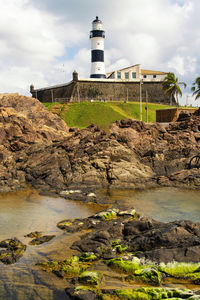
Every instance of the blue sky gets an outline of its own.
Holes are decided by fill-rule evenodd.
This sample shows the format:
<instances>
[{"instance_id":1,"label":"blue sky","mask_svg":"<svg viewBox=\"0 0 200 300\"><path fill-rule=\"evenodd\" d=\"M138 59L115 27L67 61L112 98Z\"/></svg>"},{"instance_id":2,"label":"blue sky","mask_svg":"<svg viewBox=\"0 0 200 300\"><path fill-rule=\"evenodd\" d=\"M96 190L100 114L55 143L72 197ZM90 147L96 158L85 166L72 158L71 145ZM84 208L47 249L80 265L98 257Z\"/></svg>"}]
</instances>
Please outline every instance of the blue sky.
<instances>
[{"instance_id":1,"label":"blue sky","mask_svg":"<svg viewBox=\"0 0 200 300\"><path fill-rule=\"evenodd\" d=\"M200 0L123 0L100 0L56 0L0 0L1 7L0 16L0 92L18 92L29 96L29 87L32 82L36 88L71 81L73 69L78 71L80 77L90 77L90 46L89 33L92 21L97 14L102 21L106 32L105 49L105 58L106 72L138 63L145 69L149 69L174 72L181 81L185 81L188 85L180 102L185 105L186 95L191 95L190 89L191 84L200 73L200 19ZM199 104L190 97L188 102Z\"/></svg>"}]
</instances>

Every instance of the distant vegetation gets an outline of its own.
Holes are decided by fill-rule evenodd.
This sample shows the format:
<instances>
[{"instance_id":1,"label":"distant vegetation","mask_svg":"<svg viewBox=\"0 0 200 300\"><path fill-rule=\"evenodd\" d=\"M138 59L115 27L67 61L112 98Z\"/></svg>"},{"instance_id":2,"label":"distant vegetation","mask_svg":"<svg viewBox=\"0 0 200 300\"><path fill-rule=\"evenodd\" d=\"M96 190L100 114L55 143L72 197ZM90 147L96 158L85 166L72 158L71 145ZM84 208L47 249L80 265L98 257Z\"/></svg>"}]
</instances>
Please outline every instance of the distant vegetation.
<instances>
[{"instance_id":1,"label":"distant vegetation","mask_svg":"<svg viewBox=\"0 0 200 300\"><path fill-rule=\"evenodd\" d=\"M66 123L69 127L73 127L84 128L91 124L95 124L104 130L108 130L110 123L126 118L136 119L139 120L140 118L140 106L139 102L130 103L118 102L83 102L79 103L70 103L66 104L54 103L44 103L45 107L46 107L51 111L58 114ZM171 106L157 104L153 103L148 103L148 122L156 122L156 110L169 108ZM143 121L146 122L146 112L145 108L146 104L144 102L142 106L143 114Z\"/></svg>"},{"instance_id":2,"label":"distant vegetation","mask_svg":"<svg viewBox=\"0 0 200 300\"><path fill-rule=\"evenodd\" d=\"M178 98L179 94L182 98L182 91L180 87L182 85L183 85L185 89L186 87L187 86L185 82L179 82L178 78L176 77L174 73L168 73L168 74L165 78L162 84L163 86L164 91L170 96L170 101L172 104L172 98L174 97L176 99L176 103L180 103L178 101Z\"/></svg>"},{"instance_id":3,"label":"distant vegetation","mask_svg":"<svg viewBox=\"0 0 200 300\"><path fill-rule=\"evenodd\" d=\"M196 100L200 98L200 76L198 76L195 81L192 85L191 91L192 89L193 93L193 97L194 95Z\"/></svg>"}]
</instances>

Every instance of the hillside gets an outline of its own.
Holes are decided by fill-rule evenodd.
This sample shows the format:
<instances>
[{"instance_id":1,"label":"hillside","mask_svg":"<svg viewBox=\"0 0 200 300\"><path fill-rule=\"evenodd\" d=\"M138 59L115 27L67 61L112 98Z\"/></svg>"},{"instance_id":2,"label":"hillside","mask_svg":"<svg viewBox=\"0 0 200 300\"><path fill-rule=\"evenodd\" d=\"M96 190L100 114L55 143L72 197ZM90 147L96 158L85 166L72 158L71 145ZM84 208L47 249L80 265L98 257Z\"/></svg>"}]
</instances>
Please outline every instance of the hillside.
<instances>
[{"instance_id":1,"label":"hillside","mask_svg":"<svg viewBox=\"0 0 200 300\"><path fill-rule=\"evenodd\" d=\"M44 103L45 107L46 107L52 112L56 113L66 122L69 127L73 127L84 128L92 124L98 125L101 129L107 130L112 122L126 118L140 120L140 103L138 102L131 103L115 102L108 102L104 103L100 102L82 102L80 103L70 103L66 104L52 103ZM157 104L149 103L148 106L148 122L156 122L156 110L161 109L168 108L169 106ZM143 121L147 122L146 121L146 112L145 108L146 104L144 102L142 105L143 117Z\"/></svg>"}]
</instances>

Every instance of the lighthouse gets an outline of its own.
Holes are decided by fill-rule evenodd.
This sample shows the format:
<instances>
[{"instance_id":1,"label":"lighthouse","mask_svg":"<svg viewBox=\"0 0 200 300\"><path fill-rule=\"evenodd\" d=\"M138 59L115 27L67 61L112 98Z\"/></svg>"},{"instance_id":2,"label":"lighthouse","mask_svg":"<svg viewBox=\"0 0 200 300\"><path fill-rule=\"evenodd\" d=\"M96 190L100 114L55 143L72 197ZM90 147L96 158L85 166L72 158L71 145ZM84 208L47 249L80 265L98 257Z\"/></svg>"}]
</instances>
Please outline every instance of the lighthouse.
<instances>
[{"instance_id":1,"label":"lighthouse","mask_svg":"<svg viewBox=\"0 0 200 300\"><path fill-rule=\"evenodd\" d=\"M92 23L92 31L90 31L91 47L91 73L90 78L106 78L105 72L104 57L104 45L105 33L102 26L102 21L98 20L98 15L95 20Z\"/></svg>"}]
</instances>

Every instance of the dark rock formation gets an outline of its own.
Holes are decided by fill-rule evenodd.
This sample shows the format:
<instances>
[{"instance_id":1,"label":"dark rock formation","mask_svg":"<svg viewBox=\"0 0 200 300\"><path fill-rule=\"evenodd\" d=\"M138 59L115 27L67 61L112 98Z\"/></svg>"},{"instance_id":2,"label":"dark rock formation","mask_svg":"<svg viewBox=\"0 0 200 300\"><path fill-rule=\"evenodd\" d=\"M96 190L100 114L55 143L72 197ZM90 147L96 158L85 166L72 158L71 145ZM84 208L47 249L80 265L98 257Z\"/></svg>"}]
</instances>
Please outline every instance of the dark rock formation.
<instances>
[{"instance_id":1,"label":"dark rock formation","mask_svg":"<svg viewBox=\"0 0 200 300\"><path fill-rule=\"evenodd\" d=\"M43 236L35 238L29 242L29 245L38 245L48 242L54 238L56 236L54 235L47 235Z\"/></svg>"},{"instance_id":2,"label":"dark rock formation","mask_svg":"<svg viewBox=\"0 0 200 300\"><path fill-rule=\"evenodd\" d=\"M113 249L114 242L118 241L118 245L125 245L123 248L139 257L143 257L150 260L158 262L170 262L174 260L181 262L199 262L200 248L200 223L194 223L190 221L176 221L168 223L159 222L148 218L139 217L137 214L133 216L128 215L120 216L120 212L117 212L115 217L106 220L105 218L99 219L98 216L93 216L88 219L82 219L82 228L86 229L87 225L89 229L93 228L93 231L81 237L81 240L74 242L72 248L83 252L93 252L97 257L109 259L116 256L116 244ZM71 222L71 226L68 219L67 232L70 232L70 226L75 231L75 223L76 225L77 231L80 230L77 224L81 222L79 218L78 222L75 220ZM67 230L64 226L62 229Z\"/></svg>"},{"instance_id":3,"label":"dark rock formation","mask_svg":"<svg viewBox=\"0 0 200 300\"><path fill-rule=\"evenodd\" d=\"M26 246L16 238L12 238L14 239L7 239L0 242L0 261L5 264L12 264L19 260L23 255L24 251L26 250Z\"/></svg>"},{"instance_id":4,"label":"dark rock formation","mask_svg":"<svg viewBox=\"0 0 200 300\"><path fill-rule=\"evenodd\" d=\"M188 162L192 156L199 152L200 132L200 117L197 112L184 121L175 123L165 126L158 124L146 124L142 122L128 119L119 121L112 124L109 135L92 125L85 129L68 132L65 124L59 117L47 111L40 102L35 99L14 94L5 96L0 98L0 193L21 188L28 184L38 189L59 192L68 188L93 186L97 187L110 185L114 187L134 187L144 188L160 186L171 186L200 187L200 174L198 169L187 170Z\"/></svg>"}]
</instances>

